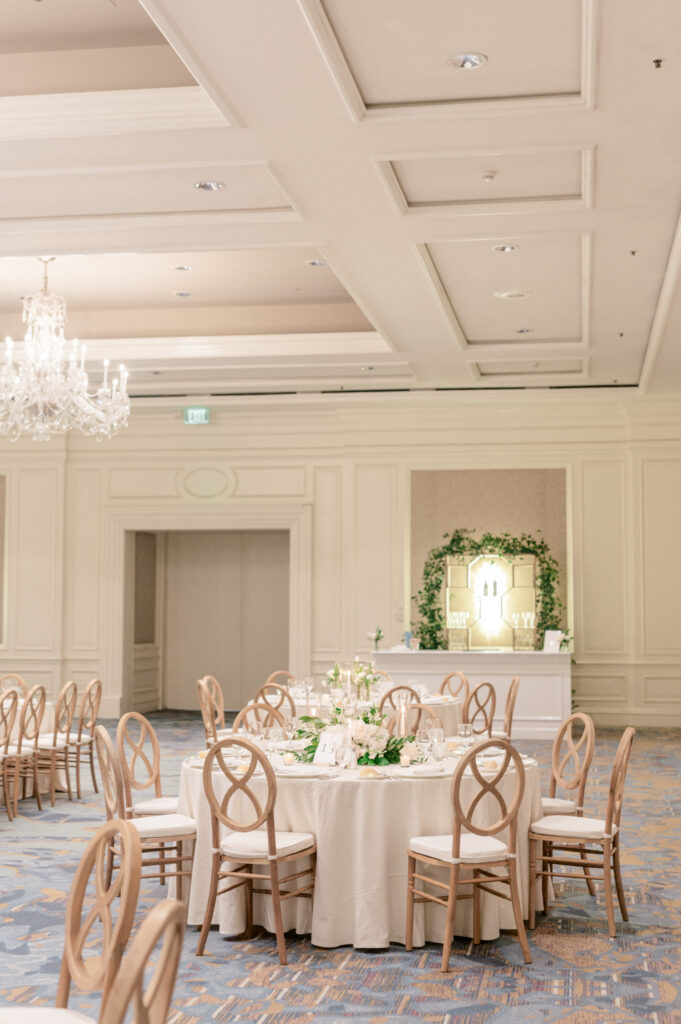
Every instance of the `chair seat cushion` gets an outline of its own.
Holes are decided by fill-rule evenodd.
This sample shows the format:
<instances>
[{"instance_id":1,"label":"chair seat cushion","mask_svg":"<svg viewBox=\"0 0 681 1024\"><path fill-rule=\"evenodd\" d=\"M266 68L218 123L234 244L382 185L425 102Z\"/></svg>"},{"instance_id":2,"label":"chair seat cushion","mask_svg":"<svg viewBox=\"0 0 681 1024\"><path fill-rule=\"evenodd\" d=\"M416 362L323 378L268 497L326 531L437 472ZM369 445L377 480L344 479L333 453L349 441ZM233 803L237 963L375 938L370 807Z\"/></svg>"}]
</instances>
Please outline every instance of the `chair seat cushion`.
<instances>
[{"instance_id":1,"label":"chair seat cushion","mask_svg":"<svg viewBox=\"0 0 681 1024\"><path fill-rule=\"evenodd\" d=\"M33 755L34 749L32 745L32 740L27 744L22 746L20 757L29 757ZM9 745L5 756L10 757L16 756L18 751L17 745Z\"/></svg>"},{"instance_id":2,"label":"chair seat cushion","mask_svg":"<svg viewBox=\"0 0 681 1024\"><path fill-rule=\"evenodd\" d=\"M96 1018L88 1016L69 1009L49 1007L18 1007L0 1006L0 1024L96 1024Z\"/></svg>"},{"instance_id":3,"label":"chair seat cushion","mask_svg":"<svg viewBox=\"0 0 681 1024\"><path fill-rule=\"evenodd\" d=\"M196 822L190 817L180 814L162 814L157 815L149 815L131 819L131 824L138 830L141 839L184 837L194 836L196 832Z\"/></svg>"},{"instance_id":4,"label":"chair seat cushion","mask_svg":"<svg viewBox=\"0 0 681 1024\"><path fill-rule=\"evenodd\" d=\"M505 731L501 730L492 730L491 737L496 739L509 740L510 738Z\"/></svg>"},{"instance_id":5,"label":"chair seat cushion","mask_svg":"<svg viewBox=\"0 0 681 1024\"><path fill-rule=\"evenodd\" d=\"M470 833L462 833L461 837L459 861L463 863L472 863L496 860L506 857L508 853L507 845L491 836L480 836ZM448 863L455 862L451 856L452 846L452 834L447 835L423 836L412 838L409 843L409 852L417 854L421 854Z\"/></svg>"},{"instance_id":6,"label":"chair seat cushion","mask_svg":"<svg viewBox=\"0 0 681 1024\"><path fill-rule=\"evenodd\" d=\"M576 812L577 806L575 802L568 799L555 797L542 797L542 812L543 816L567 815L571 815Z\"/></svg>"},{"instance_id":7,"label":"chair seat cushion","mask_svg":"<svg viewBox=\"0 0 681 1024\"><path fill-rule=\"evenodd\" d=\"M221 854L233 860L240 861L248 861L252 859L267 858L268 850L267 833L263 830L255 830L250 832L240 833L235 832L223 839L220 845ZM308 833L286 832L275 832L276 851L281 856L287 856L304 850L313 846L315 842L314 836Z\"/></svg>"},{"instance_id":8,"label":"chair seat cushion","mask_svg":"<svg viewBox=\"0 0 681 1024\"><path fill-rule=\"evenodd\" d=\"M605 819L562 815L550 815L541 818L531 824L530 831L539 835L556 836L577 841L590 839L601 840L605 837ZM617 826L613 826L613 832L617 832Z\"/></svg>"},{"instance_id":9,"label":"chair seat cushion","mask_svg":"<svg viewBox=\"0 0 681 1024\"><path fill-rule=\"evenodd\" d=\"M38 745L41 750L45 749L49 750L53 748L53 734L50 733L39 734ZM57 734L56 749L61 749L63 750L68 743L68 738L66 733L60 732Z\"/></svg>"},{"instance_id":10,"label":"chair seat cushion","mask_svg":"<svg viewBox=\"0 0 681 1024\"><path fill-rule=\"evenodd\" d=\"M158 798L151 798L133 803L133 810L135 814L141 816L146 815L173 814L177 813L178 805L178 797L160 797Z\"/></svg>"}]
</instances>

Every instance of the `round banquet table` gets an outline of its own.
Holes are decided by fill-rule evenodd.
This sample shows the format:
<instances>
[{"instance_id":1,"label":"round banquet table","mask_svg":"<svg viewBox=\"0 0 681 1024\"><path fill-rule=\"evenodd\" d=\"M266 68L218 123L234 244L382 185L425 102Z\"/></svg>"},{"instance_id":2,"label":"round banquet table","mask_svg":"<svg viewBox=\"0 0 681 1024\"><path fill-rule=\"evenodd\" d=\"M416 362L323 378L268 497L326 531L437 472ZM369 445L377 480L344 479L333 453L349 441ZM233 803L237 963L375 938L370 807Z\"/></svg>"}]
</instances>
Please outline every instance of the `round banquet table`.
<instances>
[{"instance_id":1,"label":"round banquet table","mask_svg":"<svg viewBox=\"0 0 681 1024\"><path fill-rule=\"evenodd\" d=\"M461 722L461 701L457 698L444 698L438 694L427 697L422 700L423 705L433 709L439 716L442 721L446 736L456 736L458 727ZM318 713L329 712L329 700L320 699L320 694L311 694L308 702L295 698L295 711L296 717L308 714L314 709ZM367 710L373 705L377 707L381 700L377 699L373 701L360 701L358 705L358 711Z\"/></svg>"},{"instance_id":2,"label":"round banquet table","mask_svg":"<svg viewBox=\"0 0 681 1024\"><path fill-rule=\"evenodd\" d=\"M360 778L358 771L342 771L329 778L277 777L276 829L313 833L318 849L316 884L313 901L302 899L287 900L282 907L285 929L311 935L312 943L321 947L348 945L369 949L405 942L407 847L411 837L452 832L451 776L454 762L445 762L446 772L437 778ZM204 794L201 763L190 758L182 764L178 811L197 820L197 835L188 902L188 924L202 925L208 895L212 848L209 806ZM529 866L527 835L530 822L541 816L540 769L534 761L525 767L526 786L518 817L518 863L522 905L527 915ZM238 935L246 928L242 889L218 897L213 922L223 934ZM501 929L515 929L510 902L482 893L482 939L488 941L497 938ZM415 905L414 946L428 941L443 942L445 910L434 904ZM472 900L462 900L457 903L455 935L472 936ZM254 896L254 921L274 932L270 896ZM219 800L226 791L229 782L217 771L213 783ZM259 796L265 794L265 780L256 776L248 783ZM507 777L499 784L506 799L516 784ZM299 871L307 862L302 861L286 866ZM478 785L471 776L470 787ZM479 804L485 814L485 800Z\"/></svg>"}]
</instances>

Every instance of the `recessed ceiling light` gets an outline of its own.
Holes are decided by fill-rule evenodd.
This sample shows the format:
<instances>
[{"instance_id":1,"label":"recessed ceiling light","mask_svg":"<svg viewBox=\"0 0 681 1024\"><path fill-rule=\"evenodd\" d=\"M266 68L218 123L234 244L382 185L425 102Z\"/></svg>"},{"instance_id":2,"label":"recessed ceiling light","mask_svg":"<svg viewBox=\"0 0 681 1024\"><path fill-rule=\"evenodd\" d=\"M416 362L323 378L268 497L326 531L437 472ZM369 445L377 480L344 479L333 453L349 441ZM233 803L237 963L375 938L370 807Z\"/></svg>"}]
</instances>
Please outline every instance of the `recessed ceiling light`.
<instances>
[{"instance_id":1,"label":"recessed ceiling light","mask_svg":"<svg viewBox=\"0 0 681 1024\"><path fill-rule=\"evenodd\" d=\"M201 190L208 191L217 191L223 189L225 186L223 182L212 180L205 180L201 181L195 182L194 187Z\"/></svg>"},{"instance_id":2,"label":"recessed ceiling light","mask_svg":"<svg viewBox=\"0 0 681 1024\"><path fill-rule=\"evenodd\" d=\"M517 335L518 334L526 334L533 333L534 329L528 328L521 328L516 330Z\"/></svg>"},{"instance_id":3,"label":"recessed ceiling light","mask_svg":"<svg viewBox=\"0 0 681 1024\"><path fill-rule=\"evenodd\" d=\"M172 268L176 271L180 271L185 272L193 270L192 266L188 265L177 265Z\"/></svg>"},{"instance_id":4,"label":"recessed ceiling light","mask_svg":"<svg viewBox=\"0 0 681 1024\"><path fill-rule=\"evenodd\" d=\"M185 298L189 297L193 294L192 293L187 291L177 291L173 294L177 297Z\"/></svg>"},{"instance_id":5,"label":"recessed ceiling light","mask_svg":"<svg viewBox=\"0 0 681 1024\"><path fill-rule=\"evenodd\" d=\"M517 251L519 247L518 245L510 243L503 243L492 246L492 251L506 254L508 253Z\"/></svg>"},{"instance_id":6,"label":"recessed ceiling light","mask_svg":"<svg viewBox=\"0 0 681 1024\"><path fill-rule=\"evenodd\" d=\"M497 174L496 170L491 169L491 170L485 172L481 174L481 178L484 182L489 183L493 182Z\"/></svg>"},{"instance_id":7,"label":"recessed ceiling light","mask_svg":"<svg viewBox=\"0 0 681 1024\"><path fill-rule=\"evenodd\" d=\"M493 293L495 298L504 299L522 299L532 294L528 291L514 290L512 291L499 291Z\"/></svg>"},{"instance_id":8,"label":"recessed ceiling light","mask_svg":"<svg viewBox=\"0 0 681 1024\"><path fill-rule=\"evenodd\" d=\"M361 371L364 372L369 372L374 370L374 366L372 365L362 365L361 367Z\"/></svg>"},{"instance_id":9,"label":"recessed ceiling light","mask_svg":"<svg viewBox=\"0 0 681 1024\"><path fill-rule=\"evenodd\" d=\"M450 57L447 62L452 68L463 70L473 70L479 68L488 61L487 56L481 53L465 53Z\"/></svg>"},{"instance_id":10,"label":"recessed ceiling light","mask_svg":"<svg viewBox=\"0 0 681 1024\"><path fill-rule=\"evenodd\" d=\"M325 261L320 259L311 259L306 261L308 266L315 267L322 267L326 265Z\"/></svg>"}]
</instances>

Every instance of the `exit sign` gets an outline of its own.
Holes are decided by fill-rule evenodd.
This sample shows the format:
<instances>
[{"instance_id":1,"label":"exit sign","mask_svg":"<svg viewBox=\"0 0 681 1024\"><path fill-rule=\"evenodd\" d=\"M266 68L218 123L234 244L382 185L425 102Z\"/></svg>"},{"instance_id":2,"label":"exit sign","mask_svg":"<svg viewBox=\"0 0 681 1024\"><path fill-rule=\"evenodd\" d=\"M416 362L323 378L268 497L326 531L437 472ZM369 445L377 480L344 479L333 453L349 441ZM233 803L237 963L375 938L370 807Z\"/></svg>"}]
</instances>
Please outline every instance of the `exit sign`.
<instances>
[{"instance_id":1,"label":"exit sign","mask_svg":"<svg viewBox=\"0 0 681 1024\"><path fill-rule=\"evenodd\" d=\"M197 406L195 407L187 407L183 408L183 422L187 425L207 425L210 421L210 407Z\"/></svg>"}]
</instances>

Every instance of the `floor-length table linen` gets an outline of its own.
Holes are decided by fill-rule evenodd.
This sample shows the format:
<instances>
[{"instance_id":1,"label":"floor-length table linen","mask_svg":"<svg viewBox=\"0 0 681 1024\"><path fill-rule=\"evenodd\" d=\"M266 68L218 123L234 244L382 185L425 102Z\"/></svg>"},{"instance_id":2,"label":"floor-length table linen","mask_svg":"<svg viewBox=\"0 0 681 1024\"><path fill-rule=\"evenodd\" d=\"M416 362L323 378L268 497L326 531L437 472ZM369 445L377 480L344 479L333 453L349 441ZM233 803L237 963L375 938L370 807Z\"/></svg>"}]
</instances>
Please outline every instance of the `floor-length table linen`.
<instances>
[{"instance_id":1,"label":"floor-length table linen","mask_svg":"<svg viewBox=\"0 0 681 1024\"><path fill-rule=\"evenodd\" d=\"M309 900L290 900L284 906L284 928L311 935L311 943L324 947L352 945L358 948L381 948L405 941L407 850L411 836L450 833L452 825L451 763L442 777L362 779L357 772L341 772L331 779L277 777L276 829L313 833L318 847L317 879L312 908ZM209 807L204 793L201 768L187 761L182 766L178 812L189 815L197 821L197 836L188 905L188 924L201 925L208 896L212 848ZM523 909L527 912L529 866L527 836L530 822L542 814L538 765L526 767L526 785L518 819L518 865ZM487 941L496 938L501 930L515 927L510 903L482 893L482 938ZM245 927L243 896L240 891L218 897L213 922L223 934L238 935ZM439 906L418 904L415 910L414 944L419 947L426 941L442 942L445 913ZM454 933L472 937L472 901L464 900L458 906ZM255 897L254 920L273 932L274 928L269 897ZM219 799L229 784L221 773L214 773L214 785ZM507 798L512 791L515 781L509 777L500 784ZM265 780L254 777L248 784L265 794ZM478 786L472 777L465 780L465 788Z\"/></svg>"}]
</instances>

